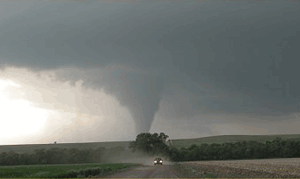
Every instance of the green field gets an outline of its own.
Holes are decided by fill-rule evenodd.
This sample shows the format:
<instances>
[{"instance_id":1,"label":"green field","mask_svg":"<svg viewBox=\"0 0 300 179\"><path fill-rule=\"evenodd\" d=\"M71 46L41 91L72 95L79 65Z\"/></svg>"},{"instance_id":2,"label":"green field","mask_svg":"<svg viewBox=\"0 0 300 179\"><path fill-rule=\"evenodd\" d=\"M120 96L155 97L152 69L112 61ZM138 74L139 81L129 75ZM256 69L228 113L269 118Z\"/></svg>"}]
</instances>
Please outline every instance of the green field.
<instances>
[{"instance_id":1,"label":"green field","mask_svg":"<svg viewBox=\"0 0 300 179\"><path fill-rule=\"evenodd\" d=\"M47 144L38 144L18 145L4 145L0 146L0 153L4 152L8 152L11 150L15 151L17 153L34 153L34 150L37 149L41 149L43 148L47 150L51 148L67 148L65 149L75 148L80 150L85 149L90 149L88 148L95 149L96 149L100 147L104 147L107 149L115 147L124 147L124 148L128 147L130 142L128 141L123 141L119 142L103 142L83 143L67 143Z\"/></svg>"},{"instance_id":2,"label":"green field","mask_svg":"<svg viewBox=\"0 0 300 179\"><path fill-rule=\"evenodd\" d=\"M215 143L219 144L229 142L227 143L246 140L247 141L251 140L255 141L264 142L268 140L272 140L276 138L276 137L280 137L285 140L288 139L300 140L300 134L289 134L287 135L226 135L206 137L201 138L189 139L178 139L172 140L173 145L178 148L191 146L193 144L200 145L204 143L209 143L207 144ZM82 143L68 143L46 144L42 144L20 145L6 145L0 146L0 153L5 152L9 152L11 149L17 153L34 153L34 150L44 148L47 150L51 148L64 148L68 149L72 148L76 148L80 150L83 149L96 149L100 147L104 147L107 149L120 146L126 148L129 146L130 141L124 141L120 142L104 142Z\"/></svg>"},{"instance_id":3,"label":"green field","mask_svg":"<svg viewBox=\"0 0 300 179\"><path fill-rule=\"evenodd\" d=\"M110 172L116 171L121 169L138 166L138 164L128 164L122 163L124 164L70 164L48 165L34 165L12 166L1 166L0 169L0 178L9 178L13 177L22 178L36 178L40 177L53 178L61 178L60 176L71 172L76 173L74 176L70 177L61 177L64 178L68 178L87 177L90 175L96 175L100 174L104 175L109 173ZM95 169L99 169L103 172L99 173L93 173L92 170L96 171L95 170Z\"/></svg>"}]
</instances>

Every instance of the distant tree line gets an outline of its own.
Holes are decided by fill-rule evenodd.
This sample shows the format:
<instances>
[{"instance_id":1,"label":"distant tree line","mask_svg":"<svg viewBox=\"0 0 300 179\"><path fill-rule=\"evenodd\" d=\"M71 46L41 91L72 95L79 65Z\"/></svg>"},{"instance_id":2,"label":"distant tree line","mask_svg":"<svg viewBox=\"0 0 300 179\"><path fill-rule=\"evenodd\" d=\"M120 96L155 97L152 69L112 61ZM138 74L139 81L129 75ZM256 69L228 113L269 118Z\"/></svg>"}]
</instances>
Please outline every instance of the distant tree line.
<instances>
[{"instance_id":1,"label":"distant tree line","mask_svg":"<svg viewBox=\"0 0 300 179\"><path fill-rule=\"evenodd\" d=\"M105 162L108 156L113 154L111 153L120 153L126 149L123 147L116 147L108 150L103 147L95 149L83 149L81 150L74 148L69 149L53 148L47 150L43 149L36 149L33 154L25 153L19 154L12 151L8 152L4 152L0 154L0 165L26 165L35 164L33 165L42 164L67 164L90 163L96 163Z\"/></svg>"},{"instance_id":2,"label":"distant tree line","mask_svg":"<svg viewBox=\"0 0 300 179\"><path fill-rule=\"evenodd\" d=\"M142 133L137 136L135 141L130 144L130 148L134 151L139 150L151 155L162 155L169 158L173 161L189 161L212 160L227 160L250 159L256 159L279 158L285 158L300 157L300 141L284 140L280 137L278 137L274 140L268 141L266 143L254 141L241 141L233 143L214 144L208 144L206 143L199 146L194 144L187 148L183 148L179 149L171 145L167 145L166 140L169 137L163 133L159 135L155 133L154 134L146 133Z\"/></svg>"},{"instance_id":3,"label":"distant tree line","mask_svg":"<svg viewBox=\"0 0 300 179\"><path fill-rule=\"evenodd\" d=\"M187 148L183 148L179 149L171 146L169 149L169 154L170 158L174 161L188 161L211 160L227 160L250 159L257 159L280 158L287 158L300 157L300 141L287 140L283 140L280 136L275 139L276 140L268 141L265 143L253 141L243 141L232 143L214 144L203 144L199 146L194 144Z\"/></svg>"}]
</instances>

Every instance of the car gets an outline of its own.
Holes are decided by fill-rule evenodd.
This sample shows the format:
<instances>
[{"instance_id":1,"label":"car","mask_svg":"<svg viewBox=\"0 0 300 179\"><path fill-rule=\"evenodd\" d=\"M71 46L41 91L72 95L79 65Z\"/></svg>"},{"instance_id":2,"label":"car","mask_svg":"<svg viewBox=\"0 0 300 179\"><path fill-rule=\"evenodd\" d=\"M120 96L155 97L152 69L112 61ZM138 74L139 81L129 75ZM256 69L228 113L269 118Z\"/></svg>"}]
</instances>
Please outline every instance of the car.
<instances>
[{"instance_id":1,"label":"car","mask_svg":"<svg viewBox=\"0 0 300 179\"><path fill-rule=\"evenodd\" d=\"M162 165L163 164L163 160L160 158L156 158L154 161L154 165L160 165L158 164Z\"/></svg>"}]
</instances>

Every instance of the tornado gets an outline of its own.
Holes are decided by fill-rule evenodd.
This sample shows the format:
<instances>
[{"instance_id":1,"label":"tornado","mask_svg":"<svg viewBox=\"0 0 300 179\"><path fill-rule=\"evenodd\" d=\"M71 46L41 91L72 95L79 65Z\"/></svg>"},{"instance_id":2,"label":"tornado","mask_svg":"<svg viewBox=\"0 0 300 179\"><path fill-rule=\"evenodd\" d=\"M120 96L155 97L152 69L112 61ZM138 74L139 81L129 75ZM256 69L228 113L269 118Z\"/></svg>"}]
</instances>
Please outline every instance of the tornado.
<instances>
[{"instance_id":1,"label":"tornado","mask_svg":"<svg viewBox=\"0 0 300 179\"><path fill-rule=\"evenodd\" d=\"M119 100L120 104L128 109L135 123L136 131L137 134L144 132L149 132L152 123L154 119L155 115L159 108L159 104L161 100L162 94L164 87L164 81L158 77L150 75L128 74L123 74L117 77L115 75L114 78L116 80L112 80L103 87L106 92L114 96Z\"/></svg>"}]
</instances>

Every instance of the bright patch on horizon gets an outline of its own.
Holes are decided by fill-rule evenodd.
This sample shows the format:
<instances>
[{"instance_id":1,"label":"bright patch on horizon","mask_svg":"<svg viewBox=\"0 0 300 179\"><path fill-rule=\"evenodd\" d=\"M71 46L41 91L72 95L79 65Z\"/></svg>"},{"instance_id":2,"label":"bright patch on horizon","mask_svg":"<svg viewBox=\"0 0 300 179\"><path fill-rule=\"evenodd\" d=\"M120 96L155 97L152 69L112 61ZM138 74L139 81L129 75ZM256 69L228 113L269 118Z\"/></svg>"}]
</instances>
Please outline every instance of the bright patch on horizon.
<instances>
[{"instance_id":1,"label":"bright patch on horizon","mask_svg":"<svg viewBox=\"0 0 300 179\"><path fill-rule=\"evenodd\" d=\"M0 91L1 91L5 88L9 86L20 87L22 86L12 81L8 80L4 81L6 80L0 80Z\"/></svg>"},{"instance_id":2,"label":"bright patch on horizon","mask_svg":"<svg viewBox=\"0 0 300 179\"><path fill-rule=\"evenodd\" d=\"M1 123L0 128L0 136L3 138L7 138L16 137L22 135L30 134L38 132L44 125L47 119L48 114L47 110L41 109L33 106L29 101L22 99L11 99L4 94L4 89L6 95L8 90L8 92L13 91L13 88L21 88L21 85L18 84L11 81L4 80L0 80L0 107L1 111L0 116Z\"/></svg>"}]
</instances>

